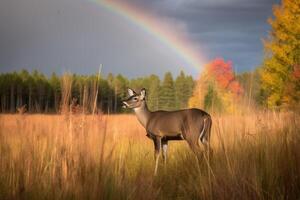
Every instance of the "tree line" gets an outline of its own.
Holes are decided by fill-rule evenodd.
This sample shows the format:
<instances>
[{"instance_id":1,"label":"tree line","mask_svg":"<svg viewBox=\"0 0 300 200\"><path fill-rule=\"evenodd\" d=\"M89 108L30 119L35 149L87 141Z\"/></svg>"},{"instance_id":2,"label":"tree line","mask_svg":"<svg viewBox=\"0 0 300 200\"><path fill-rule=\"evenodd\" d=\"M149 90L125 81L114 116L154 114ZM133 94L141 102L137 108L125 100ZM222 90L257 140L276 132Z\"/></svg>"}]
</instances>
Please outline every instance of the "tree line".
<instances>
[{"instance_id":1,"label":"tree line","mask_svg":"<svg viewBox=\"0 0 300 200\"><path fill-rule=\"evenodd\" d=\"M188 105L188 100L193 93L194 81L192 76L186 75L182 70L178 76L174 78L170 72L165 73L162 81L159 76L153 75L131 79L129 79L119 74L117 75L109 74L105 77L97 77L97 75L82 75L72 74L58 75L54 73L49 77L36 70L30 73L24 69L18 72L6 73L0 74L0 112L5 113L12 113L16 112L18 108L26 105L27 112L32 113L57 113L62 111L62 104L71 104L73 99L87 113L93 112L94 100L97 99L96 105L98 111L111 113L124 112L121 108L121 102L127 95L127 88L129 87L138 90L142 88L147 88L148 107L153 110L160 110L158 109L170 110L186 108Z\"/></svg>"}]
</instances>

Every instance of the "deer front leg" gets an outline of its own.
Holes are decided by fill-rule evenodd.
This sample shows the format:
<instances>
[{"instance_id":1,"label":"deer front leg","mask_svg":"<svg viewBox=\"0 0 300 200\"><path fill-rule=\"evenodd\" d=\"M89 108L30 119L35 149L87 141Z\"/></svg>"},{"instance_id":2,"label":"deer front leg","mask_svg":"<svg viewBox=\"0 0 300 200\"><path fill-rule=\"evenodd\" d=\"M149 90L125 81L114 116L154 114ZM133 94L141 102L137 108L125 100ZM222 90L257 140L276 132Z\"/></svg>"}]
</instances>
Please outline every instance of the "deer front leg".
<instances>
[{"instance_id":1,"label":"deer front leg","mask_svg":"<svg viewBox=\"0 0 300 200\"><path fill-rule=\"evenodd\" d=\"M168 141L167 139L162 139L161 144L163 145L161 145L163 153L164 154L162 154L165 166L166 166L167 160L167 155Z\"/></svg>"},{"instance_id":2,"label":"deer front leg","mask_svg":"<svg viewBox=\"0 0 300 200\"><path fill-rule=\"evenodd\" d=\"M154 175L157 175L158 163L160 154L161 144L161 137L157 137L157 136L152 140L154 141L155 153L154 152L155 160L155 166Z\"/></svg>"}]
</instances>

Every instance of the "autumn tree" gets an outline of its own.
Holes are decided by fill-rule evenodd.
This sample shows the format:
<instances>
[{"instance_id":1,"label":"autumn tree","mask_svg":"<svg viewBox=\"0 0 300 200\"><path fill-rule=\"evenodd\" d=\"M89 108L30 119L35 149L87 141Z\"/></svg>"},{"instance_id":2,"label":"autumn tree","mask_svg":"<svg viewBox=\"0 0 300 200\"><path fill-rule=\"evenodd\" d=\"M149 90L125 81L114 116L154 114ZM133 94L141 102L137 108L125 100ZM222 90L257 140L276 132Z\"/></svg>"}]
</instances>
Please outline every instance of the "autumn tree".
<instances>
[{"instance_id":1,"label":"autumn tree","mask_svg":"<svg viewBox=\"0 0 300 200\"><path fill-rule=\"evenodd\" d=\"M263 98L263 103L269 107L284 105L292 105L299 104L300 92L300 18L300 1L292 0L282 0L281 5L274 6L273 10L274 18L270 18L268 21L272 28L267 39L264 39L265 55L260 72L261 82L261 94Z\"/></svg>"},{"instance_id":2,"label":"autumn tree","mask_svg":"<svg viewBox=\"0 0 300 200\"><path fill-rule=\"evenodd\" d=\"M198 80L192 96L189 101L189 107L198 107L220 112L221 111L232 112L234 108L236 99L244 93L243 89L237 80L236 81L235 75L233 72L231 60L226 62L221 58L217 58L206 65Z\"/></svg>"}]
</instances>

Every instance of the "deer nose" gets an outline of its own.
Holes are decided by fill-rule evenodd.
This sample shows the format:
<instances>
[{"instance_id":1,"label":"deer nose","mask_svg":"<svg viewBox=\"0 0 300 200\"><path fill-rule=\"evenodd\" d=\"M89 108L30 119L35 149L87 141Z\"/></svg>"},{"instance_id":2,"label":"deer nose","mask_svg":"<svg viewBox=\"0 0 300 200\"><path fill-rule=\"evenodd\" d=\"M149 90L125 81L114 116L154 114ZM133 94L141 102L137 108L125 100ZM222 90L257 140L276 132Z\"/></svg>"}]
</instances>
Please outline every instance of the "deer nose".
<instances>
[{"instance_id":1,"label":"deer nose","mask_svg":"<svg viewBox=\"0 0 300 200\"><path fill-rule=\"evenodd\" d=\"M123 101L122 104L123 102L123 106L121 107L125 108L129 106L127 102Z\"/></svg>"}]
</instances>

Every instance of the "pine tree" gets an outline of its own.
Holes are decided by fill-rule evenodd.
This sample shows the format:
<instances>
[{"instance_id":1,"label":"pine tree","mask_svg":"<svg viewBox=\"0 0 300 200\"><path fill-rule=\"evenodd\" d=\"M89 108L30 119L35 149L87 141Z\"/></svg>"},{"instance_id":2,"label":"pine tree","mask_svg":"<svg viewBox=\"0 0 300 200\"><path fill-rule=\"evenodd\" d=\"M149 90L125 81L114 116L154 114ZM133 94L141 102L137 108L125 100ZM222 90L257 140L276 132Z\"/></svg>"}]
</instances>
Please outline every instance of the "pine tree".
<instances>
[{"instance_id":1,"label":"pine tree","mask_svg":"<svg viewBox=\"0 0 300 200\"><path fill-rule=\"evenodd\" d=\"M188 106L188 101L190 97L191 97L193 93L194 83L192 76L186 76L184 72L182 70L179 75L176 79L175 84L176 108L179 109L187 108Z\"/></svg>"},{"instance_id":2,"label":"pine tree","mask_svg":"<svg viewBox=\"0 0 300 200\"><path fill-rule=\"evenodd\" d=\"M111 112L113 110L113 106L114 92L114 85L113 83L114 77L112 73L109 73L107 76L107 78L108 84L111 89L108 95L108 100L109 98L108 105L108 112Z\"/></svg>"},{"instance_id":3,"label":"pine tree","mask_svg":"<svg viewBox=\"0 0 300 200\"><path fill-rule=\"evenodd\" d=\"M55 73L52 73L50 80L49 80L52 91L53 97L53 105L55 112L58 112L59 110L59 101L61 97L60 95L61 91L60 79L59 78Z\"/></svg>"},{"instance_id":4,"label":"pine tree","mask_svg":"<svg viewBox=\"0 0 300 200\"><path fill-rule=\"evenodd\" d=\"M175 95L176 105L176 109L184 108L185 106L185 98L187 94L187 90L186 85L185 83L186 79L185 75L183 71L181 71L179 75L176 79L175 82Z\"/></svg>"},{"instance_id":5,"label":"pine tree","mask_svg":"<svg viewBox=\"0 0 300 200\"><path fill-rule=\"evenodd\" d=\"M125 98L127 94L127 90L128 80L124 77L122 75L118 74L115 78L114 76L114 80L113 82L115 94L114 103L114 112L117 112L119 108L118 104L119 105L121 105L120 101Z\"/></svg>"},{"instance_id":6,"label":"pine tree","mask_svg":"<svg viewBox=\"0 0 300 200\"><path fill-rule=\"evenodd\" d=\"M18 80L17 81L18 77L18 76L16 72L12 72L14 73L9 74L10 86L10 112L15 112L16 110L16 99L15 101L16 93L16 88Z\"/></svg>"},{"instance_id":7,"label":"pine tree","mask_svg":"<svg viewBox=\"0 0 300 200\"><path fill-rule=\"evenodd\" d=\"M150 81L150 83L148 91L147 99L148 105L150 110L158 110L159 106L160 90L160 80L158 76L154 75L150 75L149 79Z\"/></svg>"},{"instance_id":8,"label":"pine tree","mask_svg":"<svg viewBox=\"0 0 300 200\"><path fill-rule=\"evenodd\" d=\"M188 107L188 103L189 99L193 94L194 89L195 85L195 82L192 76L186 76L185 81L185 94L184 99L185 97L184 103L185 101L185 107Z\"/></svg>"},{"instance_id":9,"label":"pine tree","mask_svg":"<svg viewBox=\"0 0 300 200\"><path fill-rule=\"evenodd\" d=\"M8 74L1 74L0 79L0 87L1 103L1 112L6 112L8 111L9 103L9 87L11 79L10 81Z\"/></svg>"},{"instance_id":10,"label":"pine tree","mask_svg":"<svg viewBox=\"0 0 300 200\"><path fill-rule=\"evenodd\" d=\"M300 78L300 60L300 14L299 16L300 8L300 1L292 0L283 0L280 6L274 6L273 13L275 18L270 18L269 21L272 29L268 38L264 42L265 50L266 52L260 73L261 81L261 92L264 98L263 103L269 107L279 106L284 104L287 105L291 105L299 102L300 90L299 84Z\"/></svg>"},{"instance_id":11,"label":"pine tree","mask_svg":"<svg viewBox=\"0 0 300 200\"><path fill-rule=\"evenodd\" d=\"M159 107L164 110L171 110L175 109L175 91L173 78L171 73L169 72L167 72L164 77L164 78L160 92L160 98Z\"/></svg>"},{"instance_id":12,"label":"pine tree","mask_svg":"<svg viewBox=\"0 0 300 200\"><path fill-rule=\"evenodd\" d=\"M207 92L204 98L204 108L205 110L209 110L213 111L222 112L223 110L222 101L219 96L218 92L216 90L215 86L213 84L209 84L208 87Z\"/></svg>"}]
</instances>

